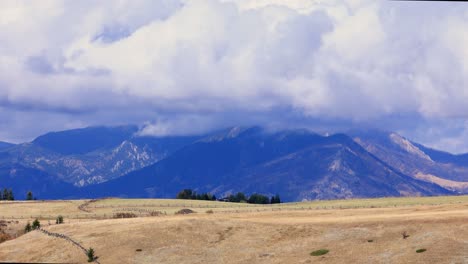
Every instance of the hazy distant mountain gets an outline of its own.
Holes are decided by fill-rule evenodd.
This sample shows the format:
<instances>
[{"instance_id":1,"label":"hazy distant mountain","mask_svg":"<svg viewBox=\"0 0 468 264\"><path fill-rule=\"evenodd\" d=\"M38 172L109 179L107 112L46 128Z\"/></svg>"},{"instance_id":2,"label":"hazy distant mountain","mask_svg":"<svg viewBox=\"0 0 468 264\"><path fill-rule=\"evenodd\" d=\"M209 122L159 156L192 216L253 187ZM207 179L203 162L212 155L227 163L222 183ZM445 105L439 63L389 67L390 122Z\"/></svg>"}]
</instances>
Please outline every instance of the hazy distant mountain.
<instances>
[{"instance_id":1,"label":"hazy distant mountain","mask_svg":"<svg viewBox=\"0 0 468 264\"><path fill-rule=\"evenodd\" d=\"M25 199L27 192L32 191L33 195L38 199L56 199L72 197L72 195L77 193L78 189L72 185L64 182L49 174L43 171L25 167L17 164L12 164L8 165L2 164L0 167L0 188L10 188L14 191L15 199Z\"/></svg>"},{"instance_id":2,"label":"hazy distant mountain","mask_svg":"<svg viewBox=\"0 0 468 264\"><path fill-rule=\"evenodd\" d=\"M56 153L66 155L74 155L86 154L94 151L111 149L117 147L124 141L132 137L138 131L138 127L134 126L121 126L119 127L93 127L48 133L35 139L32 143L33 145L38 146Z\"/></svg>"},{"instance_id":3,"label":"hazy distant mountain","mask_svg":"<svg viewBox=\"0 0 468 264\"><path fill-rule=\"evenodd\" d=\"M238 191L249 193L258 192L268 195L279 194L286 200L322 199L393 196L432 195L468 193L468 155L456 155L431 149L410 141L395 133L376 131L358 131L328 136L323 136L304 130L291 130L270 132L258 127L242 128L236 127L200 136L142 137L137 135L138 128L134 126L96 127L49 133L38 138L29 143L0 147L0 187L12 187L22 194L29 188L45 197L92 197L113 196L136 197L172 197L183 188L191 188L201 192L211 192L220 197Z\"/></svg>"},{"instance_id":4,"label":"hazy distant mountain","mask_svg":"<svg viewBox=\"0 0 468 264\"><path fill-rule=\"evenodd\" d=\"M164 158L177 149L195 141L200 137L140 137L135 135L138 127L130 126L108 128L102 127L96 127L49 133L36 139L30 143L21 144L0 151L0 164L18 164L22 166L44 171L66 182L79 186L107 181L152 164Z\"/></svg>"},{"instance_id":5,"label":"hazy distant mountain","mask_svg":"<svg viewBox=\"0 0 468 264\"><path fill-rule=\"evenodd\" d=\"M461 193L468 193L468 158L467 154L461 155L453 155L445 152L434 150L412 142L401 136L395 133L376 131L361 131L352 133L355 141L371 153L391 166L396 170L417 179L435 183L445 188Z\"/></svg>"},{"instance_id":6,"label":"hazy distant mountain","mask_svg":"<svg viewBox=\"0 0 468 264\"><path fill-rule=\"evenodd\" d=\"M95 196L158 197L173 197L182 188L192 188L203 192L208 191L222 196L230 192L242 191L247 193L258 192L271 195L277 193L287 200L348 198L361 197L428 195L450 194L451 192L436 185L412 178L397 171L369 153L346 135L337 135L326 137L304 131L289 131L269 133L259 128L240 129L236 128L202 139L179 150L160 162L117 179L101 184L85 187L83 193Z\"/></svg>"}]
</instances>

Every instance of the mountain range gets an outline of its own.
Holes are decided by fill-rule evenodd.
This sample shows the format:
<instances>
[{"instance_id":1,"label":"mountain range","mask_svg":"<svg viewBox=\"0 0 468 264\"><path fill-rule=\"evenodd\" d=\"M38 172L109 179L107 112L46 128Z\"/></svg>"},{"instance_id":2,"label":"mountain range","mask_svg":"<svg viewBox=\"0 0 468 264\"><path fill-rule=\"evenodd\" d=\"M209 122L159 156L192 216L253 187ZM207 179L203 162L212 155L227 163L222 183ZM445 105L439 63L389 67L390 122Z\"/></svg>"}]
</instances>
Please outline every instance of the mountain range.
<instances>
[{"instance_id":1,"label":"mountain range","mask_svg":"<svg viewBox=\"0 0 468 264\"><path fill-rule=\"evenodd\" d=\"M148 197L173 198L180 189L190 188L200 192L210 192L220 197L239 191L249 194L256 192L268 195L280 194L284 201L395 196L421 196L463 194L468 193L468 154L456 155L432 149L413 142L395 133L373 130L350 131L345 134L321 135L305 130L268 131L259 127L236 127L194 136L166 136L162 137L140 136L138 126L122 126L118 127L93 127L48 133L30 142L21 144L0 143L0 188L11 187L20 199L30 190L40 199L59 198L87 198L115 196L122 197Z\"/></svg>"}]
</instances>

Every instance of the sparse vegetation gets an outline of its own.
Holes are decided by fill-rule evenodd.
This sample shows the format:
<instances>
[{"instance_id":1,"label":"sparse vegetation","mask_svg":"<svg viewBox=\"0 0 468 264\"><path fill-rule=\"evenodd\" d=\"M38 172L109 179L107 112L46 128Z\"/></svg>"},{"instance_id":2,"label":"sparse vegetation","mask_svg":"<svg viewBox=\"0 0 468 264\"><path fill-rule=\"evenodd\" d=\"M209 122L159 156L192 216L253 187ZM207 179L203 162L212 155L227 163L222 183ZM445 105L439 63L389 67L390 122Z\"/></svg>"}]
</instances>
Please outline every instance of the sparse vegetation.
<instances>
[{"instance_id":1,"label":"sparse vegetation","mask_svg":"<svg viewBox=\"0 0 468 264\"><path fill-rule=\"evenodd\" d=\"M56 224L63 224L64 220L63 216L59 215L56 219Z\"/></svg>"},{"instance_id":2,"label":"sparse vegetation","mask_svg":"<svg viewBox=\"0 0 468 264\"><path fill-rule=\"evenodd\" d=\"M40 228L41 226L40 222L37 218L33 221L32 225L32 229L35 230Z\"/></svg>"},{"instance_id":3,"label":"sparse vegetation","mask_svg":"<svg viewBox=\"0 0 468 264\"><path fill-rule=\"evenodd\" d=\"M211 210L207 210L206 213L209 214L213 214L214 212L214 211L210 209Z\"/></svg>"},{"instance_id":4,"label":"sparse vegetation","mask_svg":"<svg viewBox=\"0 0 468 264\"><path fill-rule=\"evenodd\" d=\"M5 233L1 232L0 233L0 243L4 242L11 239L13 238L9 235Z\"/></svg>"},{"instance_id":5,"label":"sparse vegetation","mask_svg":"<svg viewBox=\"0 0 468 264\"><path fill-rule=\"evenodd\" d=\"M89 248L86 252L86 254L88 258L88 262L92 262L96 260L96 258L95 253L93 248Z\"/></svg>"},{"instance_id":6,"label":"sparse vegetation","mask_svg":"<svg viewBox=\"0 0 468 264\"><path fill-rule=\"evenodd\" d=\"M27 233L31 231L32 229L32 227L30 223L28 222L30 221L28 221L24 229L24 233Z\"/></svg>"},{"instance_id":7,"label":"sparse vegetation","mask_svg":"<svg viewBox=\"0 0 468 264\"><path fill-rule=\"evenodd\" d=\"M176 212L175 214L178 215L182 215L195 213L196 212L190 209L185 209L187 208L183 209L182 209Z\"/></svg>"},{"instance_id":8,"label":"sparse vegetation","mask_svg":"<svg viewBox=\"0 0 468 264\"><path fill-rule=\"evenodd\" d=\"M426 248L420 248L422 249L418 249L417 248L416 253L422 253L428 250L424 249Z\"/></svg>"},{"instance_id":9,"label":"sparse vegetation","mask_svg":"<svg viewBox=\"0 0 468 264\"><path fill-rule=\"evenodd\" d=\"M402 238L404 239L406 239L411 236L405 231L403 232L402 233Z\"/></svg>"},{"instance_id":10,"label":"sparse vegetation","mask_svg":"<svg viewBox=\"0 0 468 264\"><path fill-rule=\"evenodd\" d=\"M137 215L133 213L128 213L121 212L114 214L114 218L133 218L137 217Z\"/></svg>"},{"instance_id":11,"label":"sparse vegetation","mask_svg":"<svg viewBox=\"0 0 468 264\"><path fill-rule=\"evenodd\" d=\"M321 256L326 254L330 252L329 251L328 249L320 249L315 251L314 251L309 254L312 256Z\"/></svg>"},{"instance_id":12,"label":"sparse vegetation","mask_svg":"<svg viewBox=\"0 0 468 264\"><path fill-rule=\"evenodd\" d=\"M151 216L158 216L163 215L163 213L159 211L152 211L148 214Z\"/></svg>"}]
</instances>

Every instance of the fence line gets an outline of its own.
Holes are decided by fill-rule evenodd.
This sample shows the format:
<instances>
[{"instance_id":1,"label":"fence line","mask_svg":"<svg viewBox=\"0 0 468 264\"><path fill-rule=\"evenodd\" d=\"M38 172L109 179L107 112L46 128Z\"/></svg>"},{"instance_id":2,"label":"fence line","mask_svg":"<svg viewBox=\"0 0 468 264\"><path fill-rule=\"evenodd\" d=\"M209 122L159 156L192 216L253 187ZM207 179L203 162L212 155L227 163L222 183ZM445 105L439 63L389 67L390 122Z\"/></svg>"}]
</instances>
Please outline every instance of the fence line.
<instances>
[{"instance_id":1,"label":"fence line","mask_svg":"<svg viewBox=\"0 0 468 264\"><path fill-rule=\"evenodd\" d=\"M48 236L59 238L63 239L71 243L79 248L87 255L87 251L85 247L83 246L78 242L74 240L68 236L63 234L50 232L44 229L40 228L37 230L47 235ZM95 258L93 262L100 264L100 262L96 259Z\"/></svg>"}]
</instances>

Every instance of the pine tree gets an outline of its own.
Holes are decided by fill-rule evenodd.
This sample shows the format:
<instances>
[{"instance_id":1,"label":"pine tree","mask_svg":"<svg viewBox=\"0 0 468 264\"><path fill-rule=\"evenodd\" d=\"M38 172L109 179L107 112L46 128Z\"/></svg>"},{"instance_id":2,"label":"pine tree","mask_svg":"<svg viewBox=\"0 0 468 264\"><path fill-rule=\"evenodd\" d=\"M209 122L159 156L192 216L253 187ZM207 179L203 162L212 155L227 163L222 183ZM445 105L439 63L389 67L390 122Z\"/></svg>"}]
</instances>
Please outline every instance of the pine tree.
<instances>
[{"instance_id":1,"label":"pine tree","mask_svg":"<svg viewBox=\"0 0 468 264\"><path fill-rule=\"evenodd\" d=\"M30 190L27 194L26 200L33 200L33 195L31 191Z\"/></svg>"},{"instance_id":2,"label":"pine tree","mask_svg":"<svg viewBox=\"0 0 468 264\"><path fill-rule=\"evenodd\" d=\"M56 224L62 224L64 222L63 217L64 216L59 215L56 219Z\"/></svg>"},{"instance_id":3,"label":"pine tree","mask_svg":"<svg viewBox=\"0 0 468 264\"><path fill-rule=\"evenodd\" d=\"M272 204L276 204L281 203L281 200L278 194L275 194L277 195L271 197L270 203Z\"/></svg>"},{"instance_id":4,"label":"pine tree","mask_svg":"<svg viewBox=\"0 0 468 264\"><path fill-rule=\"evenodd\" d=\"M4 188L3 191L2 200L8 200L9 194L8 189Z\"/></svg>"},{"instance_id":5,"label":"pine tree","mask_svg":"<svg viewBox=\"0 0 468 264\"><path fill-rule=\"evenodd\" d=\"M94 256L95 252L94 254L94 250L93 248L89 248L86 252L86 253L88 257L88 262L92 262L97 258Z\"/></svg>"},{"instance_id":6,"label":"pine tree","mask_svg":"<svg viewBox=\"0 0 468 264\"><path fill-rule=\"evenodd\" d=\"M12 190L13 189L9 189L8 194L8 200L13 201L14 200L14 196Z\"/></svg>"},{"instance_id":7,"label":"pine tree","mask_svg":"<svg viewBox=\"0 0 468 264\"><path fill-rule=\"evenodd\" d=\"M31 224L28 222L30 221L28 221L25 227L24 232L27 233L31 231L32 229Z\"/></svg>"},{"instance_id":8,"label":"pine tree","mask_svg":"<svg viewBox=\"0 0 468 264\"><path fill-rule=\"evenodd\" d=\"M33 221L32 228L32 229L36 230L34 229L39 229L41 225L40 224L39 220L37 218Z\"/></svg>"}]
</instances>

